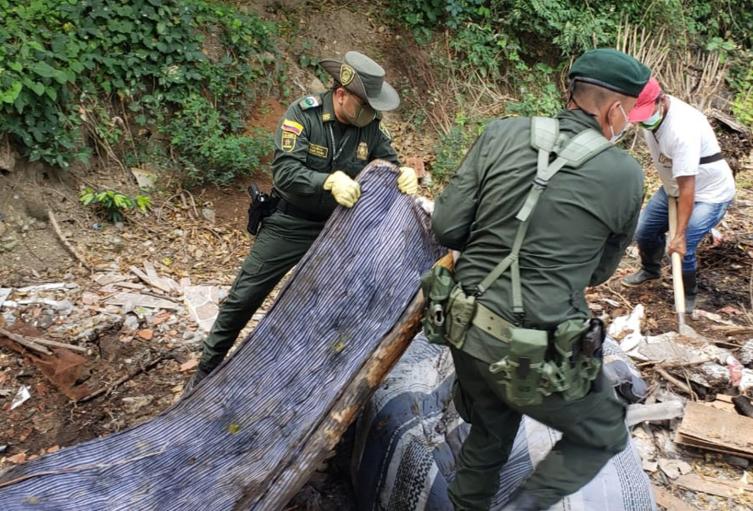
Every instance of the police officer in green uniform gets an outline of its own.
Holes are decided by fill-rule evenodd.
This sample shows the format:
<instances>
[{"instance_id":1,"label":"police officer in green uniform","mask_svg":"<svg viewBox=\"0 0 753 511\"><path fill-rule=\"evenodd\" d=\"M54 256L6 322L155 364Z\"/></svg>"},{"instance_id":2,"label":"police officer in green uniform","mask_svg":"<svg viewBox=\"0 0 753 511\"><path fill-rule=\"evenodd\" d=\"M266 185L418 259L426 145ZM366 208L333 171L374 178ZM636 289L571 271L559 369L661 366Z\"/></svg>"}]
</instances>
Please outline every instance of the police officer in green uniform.
<instances>
[{"instance_id":1,"label":"police officer in green uniform","mask_svg":"<svg viewBox=\"0 0 753 511\"><path fill-rule=\"evenodd\" d=\"M275 212L264 219L250 253L244 261L209 335L203 343L203 351L197 371L187 386L191 388L213 371L222 361L240 332L274 286L301 258L313 243L336 206L353 207L362 193L355 177L371 160L380 159L399 165L398 158L392 146L389 133L381 124L381 112L394 110L399 104L399 95L384 79L384 69L370 58L358 52L349 51L342 61L331 59L322 61L321 65L335 80L334 86L325 94L302 97L290 106L281 120L275 133L275 152L272 165L273 181L273 194L279 201ZM401 167L396 183L402 193L415 194L418 187L416 173L409 167Z\"/></svg>"},{"instance_id":2,"label":"police officer in green uniform","mask_svg":"<svg viewBox=\"0 0 753 511\"><path fill-rule=\"evenodd\" d=\"M628 126L628 115L650 74L649 69L628 55L614 50L600 49L587 52L575 61L568 76L571 82L567 107L557 115L558 132L551 133L554 148L548 157L532 145L531 118L510 118L492 122L475 143L436 203L432 223L435 234L445 246L460 251L454 274L455 280L477 303L463 340L452 347L458 385L455 395L456 408L471 428L458 459L456 474L448 492L457 510L486 510L497 491L500 470L507 460L523 414L562 432L562 439L538 465L529 479L515 492L505 510L544 510L588 483L612 457L626 446L625 408L603 376L597 351L584 348L594 323L584 296L585 287L602 283L613 273L634 233L642 200L642 169L636 160L613 144ZM549 166L571 139L586 131L591 135L585 146L595 148L584 163L563 166L549 181L532 186L539 165ZM501 259L517 250L509 265L517 269L486 281ZM537 186L538 202L524 206ZM532 374L541 388L524 386ZM539 360L527 347L542 345ZM521 236L519 228L524 221L526 226ZM561 346L564 354L556 355Z\"/></svg>"}]
</instances>

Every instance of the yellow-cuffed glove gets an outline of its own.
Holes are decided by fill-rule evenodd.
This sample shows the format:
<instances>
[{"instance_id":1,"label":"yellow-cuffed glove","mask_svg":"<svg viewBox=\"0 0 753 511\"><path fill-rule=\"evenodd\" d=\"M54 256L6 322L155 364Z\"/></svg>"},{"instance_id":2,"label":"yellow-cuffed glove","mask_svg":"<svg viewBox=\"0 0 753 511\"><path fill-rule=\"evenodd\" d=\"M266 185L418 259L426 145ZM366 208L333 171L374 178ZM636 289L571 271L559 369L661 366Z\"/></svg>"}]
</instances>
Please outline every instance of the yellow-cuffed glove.
<instances>
[{"instance_id":1,"label":"yellow-cuffed glove","mask_svg":"<svg viewBox=\"0 0 753 511\"><path fill-rule=\"evenodd\" d=\"M398 189L403 193L409 195L415 195L418 190L418 180L416 172L412 167L401 167L397 181Z\"/></svg>"},{"instance_id":2,"label":"yellow-cuffed glove","mask_svg":"<svg viewBox=\"0 0 753 511\"><path fill-rule=\"evenodd\" d=\"M359 184L342 171L335 171L324 182L323 189L331 191L336 202L344 207L351 208L360 197L361 193Z\"/></svg>"}]
</instances>

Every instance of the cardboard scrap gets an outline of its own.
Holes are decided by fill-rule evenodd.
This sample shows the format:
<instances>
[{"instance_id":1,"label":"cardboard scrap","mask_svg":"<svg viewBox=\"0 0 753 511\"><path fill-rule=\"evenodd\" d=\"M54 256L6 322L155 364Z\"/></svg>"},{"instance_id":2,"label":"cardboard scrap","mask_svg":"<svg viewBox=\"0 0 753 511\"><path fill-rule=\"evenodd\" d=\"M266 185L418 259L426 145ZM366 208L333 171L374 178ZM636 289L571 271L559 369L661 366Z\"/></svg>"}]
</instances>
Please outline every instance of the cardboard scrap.
<instances>
[{"instance_id":1,"label":"cardboard scrap","mask_svg":"<svg viewBox=\"0 0 753 511\"><path fill-rule=\"evenodd\" d=\"M744 481L733 481L717 479L710 479L697 474L686 474L673 481L676 485L689 490L701 492L726 498L736 498L746 492L753 492L753 485L745 483Z\"/></svg>"},{"instance_id":2,"label":"cardboard scrap","mask_svg":"<svg viewBox=\"0 0 753 511\"><path fill-rule=\"evenodd\" d=\"M679 498L675 496L666 489L658 486L654 486L653 489L657 504L668 511L694 511L697 509Z\"/></svg>"},{"instance_id":3,"label":"cardboard scrap","mask_svg":"<svg viewBox=\"0 0 753 511\"><path fill-rule=\"evenodd\" d=\"M675 441L679 443L718 452L749 458L753 458L753 418L751 418L728 412L706 404L696 403L688 403L685 409L685 414L676 434Z\"/></svg>"}]
</instances>

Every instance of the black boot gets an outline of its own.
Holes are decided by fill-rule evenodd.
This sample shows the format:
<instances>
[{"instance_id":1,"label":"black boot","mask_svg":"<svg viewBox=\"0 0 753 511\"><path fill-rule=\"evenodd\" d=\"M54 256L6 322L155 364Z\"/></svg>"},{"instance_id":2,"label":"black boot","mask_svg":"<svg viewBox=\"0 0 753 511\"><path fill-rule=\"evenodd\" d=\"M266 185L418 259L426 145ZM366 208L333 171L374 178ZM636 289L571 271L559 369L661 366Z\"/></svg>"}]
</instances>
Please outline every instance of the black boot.
<instances>
[{"instance_id":1,"label":"black boot","mask_svg":"<svg viewBox=\"0 0 753 511\"><path fill-rule=\"evenodd\" d=\"M511 499L501 511L542 511L546 508L538 504L538 499L534 496L525 492L520 488L512 493Z\"/></svg>"},{"instance_id":2,"label":"black boot","mask_svg":"<svg viewBox=\"0 0 753 511\"><path fill-rule=\"evenodd\" d=\"M693 312L697 295L697 286L696 271L691 271L687 272L683 270L682 276L684 291L686 313L690 314Z\"/></svg>"},{"instance_id":3,"label":"black boot","mask_svg":"<svg viewBox=\"0 0 753 511\"><path fill-rule=\"evenodd\" d=\"M184 396L191 392L192 390L214 370L214 368L207 367L201 364L199 364L195 373L189 380L184 387L183 394Z\"/></svg>"},{"instance_id":4,"label":"black boot","mask_svg":"<svg viewBox=\"0 0 753 511\"><path fill-rule=\"evenodd\" d=\"M652 280L659 279L661 275L661 261L664 254L664 247L660 245L655 247L647 248L638 246L641 260L641 269L634 273L625 277L622 281L623 285L630 287L638 286L648 281Z\"/></svg>"}]
</instances>

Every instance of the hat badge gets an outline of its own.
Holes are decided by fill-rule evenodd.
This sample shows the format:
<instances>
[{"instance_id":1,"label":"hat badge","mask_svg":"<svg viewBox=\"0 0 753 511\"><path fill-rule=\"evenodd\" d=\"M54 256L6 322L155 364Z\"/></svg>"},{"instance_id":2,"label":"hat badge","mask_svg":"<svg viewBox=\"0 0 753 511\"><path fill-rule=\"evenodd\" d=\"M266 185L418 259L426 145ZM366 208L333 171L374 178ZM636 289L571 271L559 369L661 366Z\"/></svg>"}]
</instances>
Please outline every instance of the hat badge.
<instances>
[{"instance_id":1,"label":"hat badge","mask_svg":"<svg viewBox=\"0 0 753 511\"><path fill-rule=\"evenodd\" d=\"M355 75L355 71L350 65L346 64L342 64L340 70L340 82L343 86L347 86L352 82Z\"/></svg>"}]
</instances>

